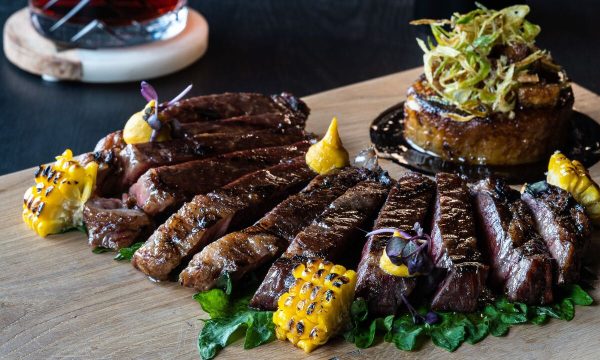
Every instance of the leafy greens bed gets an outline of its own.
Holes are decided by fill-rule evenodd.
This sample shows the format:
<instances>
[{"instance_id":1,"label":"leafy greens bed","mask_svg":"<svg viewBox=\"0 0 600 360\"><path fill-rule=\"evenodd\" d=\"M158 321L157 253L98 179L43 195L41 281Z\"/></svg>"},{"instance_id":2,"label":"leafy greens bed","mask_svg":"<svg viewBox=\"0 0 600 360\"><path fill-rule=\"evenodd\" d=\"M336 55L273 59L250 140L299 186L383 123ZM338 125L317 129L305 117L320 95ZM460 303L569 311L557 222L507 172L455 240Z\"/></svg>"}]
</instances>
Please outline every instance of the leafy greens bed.
<instances>
[{"instance_id":1,"label":"leafy greens bed","mask_svg":"<svg viewBox=\"0 0 600 360\"><path fill-rule=\"evenodd\" d=\"M359 348L367 348L382 340L393 343L399 349L407 351L416 350L429 338L436 345L448 351L454 351L463 343L475 344L489 335L500 337L507 334L511 326L528 323L540 325L544 324L552 318L569 321L575 316L575 305L586 306L593 304L592 297L577 284L562 288L557 293L557 301L551 306L531 306L521 303L513 303L501 298L487 305L480 312L466 314L450 312L439 312L440 321L432 326L424 322L416 324L410 314L373 318L369 316L366 303L361 299L354 300L351 309L351 327L343 335L346 340L353 343ZM221 281L221 287L193 295L204 311L210 315L210 319L203 319L204 325L198 337L198 349L202 359L210 359L216 356L218 350L245 336L244 349L250 349L269 342L275 339L275 328L272 321L273 312L257 311L248 308L248 304L257 286L256 282L251 282L246 288L232 291L231 281L227 277ZM424 308L419 312L424 315L428 311Z\"/></svg>"}]
</instances>

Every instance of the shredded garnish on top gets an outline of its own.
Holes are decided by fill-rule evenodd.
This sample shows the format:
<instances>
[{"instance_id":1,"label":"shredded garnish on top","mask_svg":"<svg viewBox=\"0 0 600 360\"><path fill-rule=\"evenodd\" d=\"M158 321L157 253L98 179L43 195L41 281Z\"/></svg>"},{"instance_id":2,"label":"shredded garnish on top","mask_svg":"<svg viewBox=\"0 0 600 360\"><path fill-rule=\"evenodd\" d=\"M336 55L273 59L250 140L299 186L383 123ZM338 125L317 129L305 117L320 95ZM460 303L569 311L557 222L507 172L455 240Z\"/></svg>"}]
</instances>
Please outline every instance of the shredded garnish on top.
<instances>
[{"instance_id":1,"label":"shredded garnish on top","mask_svg":"<svg viewBox=\"0 0 600 360\"><path fill-rule=\"evenodd\" d=\"M465 14L454 13L450 19L438 20L423 19L410 22L414 25L429 24L437 45L428 39L427 45L421 38L416 40L424 52L424 73L429 84L445 102L450 103L469 114L462 116L453 114L455 120L464 121L493 112L507 113L514 109L517 96L516 92L520 79L531 79L530 72L533 64L540 63L545 67L556 72L560 70L559 66L554 64L548 52L535 47L535 38L540 32L540 27L524 19L531 9L526 5L511 6L498 11L485 8L482 4L476 3L477 9Z\"/></svg>"}]
</instances>

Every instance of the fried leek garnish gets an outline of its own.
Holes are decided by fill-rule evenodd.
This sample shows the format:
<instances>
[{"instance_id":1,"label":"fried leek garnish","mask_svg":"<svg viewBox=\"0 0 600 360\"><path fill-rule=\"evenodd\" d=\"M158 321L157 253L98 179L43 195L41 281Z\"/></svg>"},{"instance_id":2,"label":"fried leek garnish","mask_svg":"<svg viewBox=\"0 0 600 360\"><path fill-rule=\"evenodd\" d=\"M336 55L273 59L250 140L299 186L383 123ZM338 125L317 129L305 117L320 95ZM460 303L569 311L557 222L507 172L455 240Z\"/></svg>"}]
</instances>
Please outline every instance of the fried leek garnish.
<instances>
[{"instance_id":1,"label":"fried leek garnish","mask_svg":"<svg viewBox=\"0 0 600 360\"><path fill-rule=\"evenodd\" d=\"M340 265L335 265L327 261L317 259L298 265L293 271L294 283L287 293L282 294L278 300L278 309L273 316L277 338L281 340L288 340L293 344L308 353L328 341L328 339L340 332L349 321L349 313L354 294L356 279L356 273Z\"/></svg>"},{"instance_id":2,"label":"fried leek garnish","mask_svg":"<svg viewBox=\"0 0 600 360\"><path fill-rule=\"evenodd\" d=\"M326 174L335 169L342 168L349 165L349 155L347 151L343 146L338 130L338 125L337 118L334 117L331 122L326 134L320 141L310 147L306 154L306 162L312 170L320 174Z\"/></svg>"},{"instance_id":3,"label":"fried leek garnish","mask_svg":"<svg viewBox=\"0 0 600 360\"><path fill-rule=\"evenodd\" d=\"M556 73L561 71L561 67L554 63L548 52L535 47L535 38L540 32L540 27L526 20L530 8L526 5L515 5L499 10L491 10L477 3L477 9L465 14L454 13L450 19L437 20L423 19L410 22L414 25L430 25L435 42L416 39L423 52L424 73L429 85L439 96L441 101L452 104L465 112L464 116L453 113L449 113L454 120L467 121L477 116L483 116L490 112L508 113L514 109L517 96L516 90L520 82L531 82L537 78L535 71L540 67Z\"/></svg>"},{"instance_id":4,"label":"fried leek garnish","mask_svg":"<svg viewBox=\"0 0 600 360\"><path fill-rule=\"evenodd\" d=\"M80 164L78 160L74 158L71 149L66 149L62 155L56 157L56 162L50 165L40 166L35 173L35 185L28 189L24 195L24 200L22 216L25 223L39 235L44 237L50 234L60 233L83 225L83 206L92 194L95 184L98 167L96 161L84 165Z\"/></svg>"},{"instance_id":5,"label":"fried leek garnish","mask_svg":"<svg viewBox=\"0 0 600 360\"><path fill-rule=\"evenodd\" d=\"M563 154L557 151L551 157L549 161L547 177L547 182L568 191L574 198L579 203L584 206L586 214L595 225L600 225L600 187L592 180L588 171L579 161L575 160L572 161Z\"/></svg>"}]
</instances>

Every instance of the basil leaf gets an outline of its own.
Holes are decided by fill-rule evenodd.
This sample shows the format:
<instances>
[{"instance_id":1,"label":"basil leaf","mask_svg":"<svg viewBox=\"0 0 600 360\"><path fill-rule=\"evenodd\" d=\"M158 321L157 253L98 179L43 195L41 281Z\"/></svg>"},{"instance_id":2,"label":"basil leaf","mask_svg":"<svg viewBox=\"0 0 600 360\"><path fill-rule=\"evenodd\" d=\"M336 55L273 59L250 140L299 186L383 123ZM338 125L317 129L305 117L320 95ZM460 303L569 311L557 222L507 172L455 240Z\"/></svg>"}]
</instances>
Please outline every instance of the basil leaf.
<instances>
[{"instance_id":1,"label":"basil leaf","mask_svg":"<svg viewBox=\"0 0 600 360\"><path fill-rule=\"evenodd\" d=\"M245 322L247 327L244 345L244 349L250 349L269 342L275 339L275 326L273 322L273 313L265 311L251 311L247 313L249 322Z\"/></svg>"},{"instance_id":2,"label":"basil leaf","mask_svg":"<svg viewBox=\"0 0 600 360\"><path fill-rule=\"evenodd\" d=\"M487 317L481 314L468 314L467 317L469 321L466 325L466 329L467 333L464 340L470 344L474 344L484 339L489 333L489 323Z\"/></svg>"},{"instance_id":3,"label":"basil leaf","mask_svg":"<svg viewBox=\"0 0 600 360\"><path fill-rule=\"evenodd\" d=\"M111 249L103 247L97 247L91 250L95 254L99 254L112 251L111 250Z\"/></svg>"},{"instance_id":4,"label":"basil leaf","mask_svg":"<svg viewBox=\"0 0 600 360\"><path fill-rule=\"evenodd\" d=\"M234 333L249 322L248 314L242 313L233 317L221 318L206 320L198 338L198 347L200 355L203 359L211 359L216 356L217 351L226 346Z\"/></svg>"},{"instance_id":5,"label":"basil leaf","mask_svg":"<svg viewBox=\"0 0 600 360\"><path fill-rule=\"evenodd\" d=\"M562 319L569 321L573 319L575 311L573 302L571 299L567 298L563 299L559 306L560 308L561 314Z\"/></svg>"},{"instance_id":6,"label":"basil leaf","mask_svg":"<svg viewBox=\"0 0 600 360\"><path fill-rule=\"evenodd\" d=\"M574 304L584 306L588 306L592 304L593 302L593 298L578 285L571 285L568 289L569 294L569 298L571 298Z\"/></svg>"},{"instance_id":7,"label":"basil leaf","mask_svg":"<svg viewBox=\"0 0 600 360\"><path fill-rule=\"evenodd\" d=\"M135 243L129 247L119 249L118 253L117 254L114 258L114 260L120 261L127 260L131 260L134 254L144 243L145 242L139 242Z\"/></svg>"},{"instance_id":8,"label":"basil leaf","mask_svg":"<svg viewBox=\"0 0 600 360\"><path fill-rule=\"evenodd\" d=\"M455 351L462 343L464 341L466 333L465 328L466 327L465 320L465 315L456 313L454 314L441 314L443 318L442 323L431 326L429 334L433 343L437 346L451 352Z\"/></svg>"},{"instance_id":9,"label":"basil leaf","mask_svg":"<svg viewBox=\"0 0 600 360\"><path fill-rule=\"evenodd\" d=\"M386 337L386 341L394 343L397 348L406 351L410 351L415 349L418 343L419 337L424 331L424 326L414 324L412 317L408 314L405 314L394 320L390 331Z\"/></svg>"}]
</instances>

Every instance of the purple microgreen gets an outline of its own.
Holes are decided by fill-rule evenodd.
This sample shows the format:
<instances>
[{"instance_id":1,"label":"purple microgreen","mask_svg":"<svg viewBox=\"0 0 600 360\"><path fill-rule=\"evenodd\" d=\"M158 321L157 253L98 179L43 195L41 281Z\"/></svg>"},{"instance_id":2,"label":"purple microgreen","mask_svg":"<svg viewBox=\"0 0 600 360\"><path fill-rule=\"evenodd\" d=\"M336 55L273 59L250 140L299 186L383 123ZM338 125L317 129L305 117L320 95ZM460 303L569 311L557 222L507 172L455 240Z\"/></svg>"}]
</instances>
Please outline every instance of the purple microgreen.
<instances>
[{"instance_id":1,"label":"purple microgreen","mask_svg":"<svg viewBox=\"0 0 600 360\"><path fill-rule=\"evenodd\" d=\"M388 257L393 264L398 266L403 264L403 259L402 254L403 250L407 243L407 241L398 237L392 237L388 242L386 246L385 251Z\"/></svg>"},{"instance_id":2,"label":"purple microgreen","mask_svg":"<svg viewBox=\"0 0 600 360\"><path fill-rule=\"evenodd\" d=\"M392 234L396 232L400 233L401 236L409 240L412 236L408 233L404 231L394 228L382 228L370 232L365 235L368 237L374 235L389 233Z\"/></svg>"},{"instance_id":3,"label":"purple microgreen","mask_svg":"<svg viewBox=\"0 0 600 360\"><path fill-rule=\"evenodd\" d=\"M168 102L168 106L172 105L179 101L180 100L192 89L193 85L191 84L190 84L181 92L174 98L170 101Z\"/></svg>"},{"instance_id":4,"label":"purple microgreen","mask_svg":"<svg viewBox=\"0 0 600 360\"><path fill-rule=\"evenodd\" d=\"M417 235L417 236L421 237L422 235L423 237L424 231L422 227L419 222L416 222L413 227L413 229Z\"/></svg>"},{"instance_id":5,"label":"purple microgreen","mask_svg":"<svg viewBox=\"0 0 600 360\"><path fill-rule=\"evenodd\" d=\"M440 318L438 314L432 311L430 311L424 316L424 320L427 324L432 325L438 323L440 320Z\"/></svg>"},{"instance_id":6,"label":"purple microgreen","mask_svg":"<svg viewBox=\"0 0 600 360\"><path fill-rule=\"evenodd\" d=\"M402 292L400 296L407 309L412 317L414 323L417 324L421 324L424 320L423 318L410 303L407 298Z\"/></svg>"},{"instance_id":7,"label":"purple microgreen","mask_svg":"<svg viewBox=\"0 0 600 360\"><path fill-rule=\"evenodd\" d=\"M144 98L149 102L154 99L158 104L158 95L154 87L145 81L141 81L141 93Z\"/></svg>"}]
</instances>

